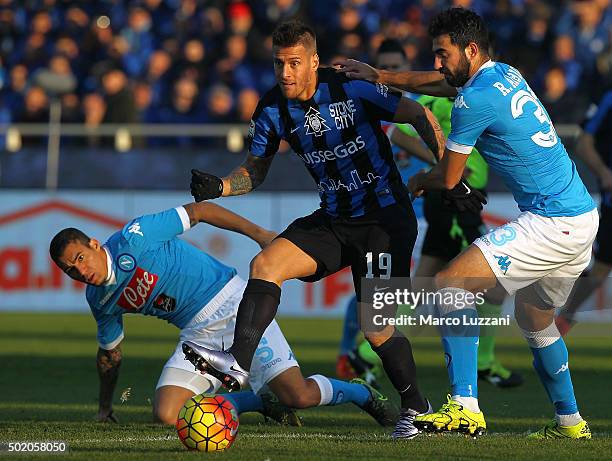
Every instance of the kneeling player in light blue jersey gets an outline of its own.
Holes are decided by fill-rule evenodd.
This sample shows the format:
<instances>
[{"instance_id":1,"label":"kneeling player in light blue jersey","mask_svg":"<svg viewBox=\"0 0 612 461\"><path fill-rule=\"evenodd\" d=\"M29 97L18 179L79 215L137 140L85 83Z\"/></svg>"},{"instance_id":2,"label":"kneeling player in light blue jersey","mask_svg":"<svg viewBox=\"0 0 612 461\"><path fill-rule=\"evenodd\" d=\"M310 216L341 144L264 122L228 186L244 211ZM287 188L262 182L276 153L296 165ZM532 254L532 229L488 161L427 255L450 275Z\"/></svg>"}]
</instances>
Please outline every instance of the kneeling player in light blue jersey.
<instances>
[{"instance_id":1,"label":"kneeling player in light blue jersey","mask_svg":"<svg viewBox=\"0 0 612 461\"><path fill-rule=\"evenodd\" d=\"M235 270L177 237L200 222L247 235L263 248L277 235L221 207L208 203L193 203L155 214L142 216L131 221L102 244L75 228L64 229L55 236L50 245L50 257L69 277L87 284L86 297L98 327L98 343L97 366L100 379L99 421L114 421L112 401L122 357L120 345L123 339L123 314L134 313L155 316L180 328L180 339L175 351L164 366L156 388L154 407L154 418L162 423L175 424L180 407L191 396L205 392L216 392L222 383L212 375L200 373L187 359L194 357L188 352L200 346L222 349L232 344L237 311L246 283ZM239 412L257 411L284 424L300 425L300 421L291 408L305 408L320 405L335 405L351 402L367 412L382 425L394 425L398 413L384 396L360 380L349 383L317 375L304 378L293 354L277 323L273 321L266 330L255 353L249 383L252 390L226 395Z\"/></svg>"},{"instance_id":2,"label":"kneeling player in light blue jersey","mask_svg":"<svg viewBox=\"0 0 612 461\"><path fill-rule=\"evenodd\" d=\"M522 212L515 220L479 238L436 275L436 286L440 295L438 309L443 318L468 318L476 316L476 306L458 302L471 292L476 293L501 284L509 294L515 294L515 317L533 353L533 364L555 409L555 420L531 436L535 438L591 438L591 431L579 413L570 376L567 349L553 320L554 309L565 304L575 281L588 265L598 225L596 206L580 178L545 109L519 72L509 65L492 61L488 54L488 32L484 21L475 12L453 7L432 19L429 29L435 55L435 72L409 72L397 73L379 71L359 62L347 60L338 63L347 76L362 78L433 96L456 96L451 118L451 128L443 158L430 172L417 174L409 181L409 188L414 197L426 190L454 188L463 175L469 153L476 147L492 169L500 176L511 191ZM441 330L452 392L447 403L436 413L416 417L415 425L424 431L459 431L477 435L486 431L486 423L477 401L477 328L466 328L462 333L447 327Z\"/></svg>"}]
</instances>

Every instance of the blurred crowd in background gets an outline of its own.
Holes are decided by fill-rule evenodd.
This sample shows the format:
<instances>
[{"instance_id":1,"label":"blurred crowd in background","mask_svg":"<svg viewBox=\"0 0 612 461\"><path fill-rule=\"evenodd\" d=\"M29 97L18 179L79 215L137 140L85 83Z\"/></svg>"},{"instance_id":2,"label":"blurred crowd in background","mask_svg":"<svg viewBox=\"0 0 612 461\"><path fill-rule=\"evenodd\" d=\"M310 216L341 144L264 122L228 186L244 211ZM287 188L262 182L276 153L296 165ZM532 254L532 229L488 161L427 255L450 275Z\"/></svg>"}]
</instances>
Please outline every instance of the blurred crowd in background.
<instances>
[{"instance_id":1,"label":"blurred crowd in background","mask_svg":"<svg viewBox=\"0 0 612 461\"><path fill-rule=\"evenodd\" d=\"M34 0L0 0L0 122L48 122L50 94L44 82L54 79L74 83L61 98L63 122L97 125L103 123L248 123L259 97L275 84L271 58L271 31L280 21L298 17L314 27L318 35L318 49L323 65L341 56L372 62L376 49L384 38L396 38L402 43L412 70L432 69L433 59L427 28L430 18L446 6L464 6L484 16L495 37L496 58L518 68L536 91L556 123L581 123L589 104L596 103L612 81L612 9L609 0L556 1L536 0L254 0L250 1L194 0L100 0L92 1Z\"/></svg>"}]
</instances>

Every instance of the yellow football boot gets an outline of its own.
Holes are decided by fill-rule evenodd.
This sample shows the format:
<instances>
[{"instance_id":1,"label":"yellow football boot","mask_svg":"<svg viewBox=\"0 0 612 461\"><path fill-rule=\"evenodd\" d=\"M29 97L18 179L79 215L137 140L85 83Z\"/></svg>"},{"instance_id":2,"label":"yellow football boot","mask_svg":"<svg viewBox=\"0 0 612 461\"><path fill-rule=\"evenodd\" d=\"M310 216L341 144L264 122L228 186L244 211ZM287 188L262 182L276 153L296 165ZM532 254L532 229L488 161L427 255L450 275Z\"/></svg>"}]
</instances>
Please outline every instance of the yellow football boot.
<instances>
[{"instance_id":1,"label":"yellow football boot","mask_svg":"<svg viewBox=\"0 0 612 461\"><path fill-rule=\"evenodd\" d=\"M527 438L534 439L557 439L561 438L578 439L592 439L592 434L586 421L583 420L577 424L572 426L561 426L554 420L536 432L529 434Z\"/></svg>"},{"instance_id":2,"label":"yellow football boot","mask_svg":"<svg viewBox=\"0 0 612 461\"><path fill-rule=\"evenodd\" d=\"M429 414L418 416L415 419L414 424L419 430L430 433L441 432L456 432L465 434L476 437L486 434L486 424L483 412L475 413L467 409L448 395L446 404L442 405L439 411Z\"/></svg>"}]
</instances>

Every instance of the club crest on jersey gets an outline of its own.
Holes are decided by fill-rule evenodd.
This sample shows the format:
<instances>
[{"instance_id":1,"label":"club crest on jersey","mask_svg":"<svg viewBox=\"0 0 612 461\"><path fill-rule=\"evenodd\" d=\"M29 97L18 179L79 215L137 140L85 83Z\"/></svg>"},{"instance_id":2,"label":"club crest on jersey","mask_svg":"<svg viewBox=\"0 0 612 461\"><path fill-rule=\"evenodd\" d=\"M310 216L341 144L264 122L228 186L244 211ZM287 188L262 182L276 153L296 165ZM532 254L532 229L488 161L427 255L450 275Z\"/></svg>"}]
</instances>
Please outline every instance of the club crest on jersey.
<instances>
[{"instance_id":1,"label":"club crest on jersey","mask_svg":"<svg viewBox=\"0 0 612 461\"><path fill-rule=\"evenodd\" d=\"M146 304L152 293L159 278L159 276L137 267L135 272L131 279L123 290L121 295L117 301L117 305L122 308L128 310L133 310L138 311Z\"/></svg>"},{"instance_id":2,"label":"club crest on jersey","mask_svg":"<svg viewBox=\"0 0 612 461\"><path fill-rule=\"evenodd\" d=\"M129 254L125 253L120 255L117 259L117 264L120 270L124 271L125 272L130 272L134 269L136 265L134 257Z\"/></svg>"},{"instance_id":3,"label":"club crest on jersey","mask_svg":"<svg viewBox=\"0 0 612 461\"><path fill-rule=\"evenodd\" d=\"M306 120L304 126L306 129L306 134L310 135L321 136L325 132L330 130L326 123L325 119L321 116L319 111L317 111L314 107L310 107L305 116Z\"/></svg>"}]
</instances>

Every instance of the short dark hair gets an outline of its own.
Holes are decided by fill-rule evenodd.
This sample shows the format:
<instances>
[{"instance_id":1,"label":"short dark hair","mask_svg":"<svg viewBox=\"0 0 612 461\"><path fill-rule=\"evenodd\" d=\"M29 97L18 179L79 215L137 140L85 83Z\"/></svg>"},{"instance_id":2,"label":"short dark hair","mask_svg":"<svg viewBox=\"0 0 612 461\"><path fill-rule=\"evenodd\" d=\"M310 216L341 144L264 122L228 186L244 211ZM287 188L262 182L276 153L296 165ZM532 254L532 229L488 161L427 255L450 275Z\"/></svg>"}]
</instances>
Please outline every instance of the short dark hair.
<instances>
[{"instance_id":1,"label":"short dark hair","mask_svg":"<svg viewBox=\"0 0 612 461\"><path fill-rule=\"evenodd\" d=\"M74 242L79 242L87 246L91 240L90 237L78 229L74 228L65 228L56 234L53 238L50 244L49 252L52 259L57 265L62 256L67 245Z\"/></svg>"},{"instance_id":2,"label":"short dark hair","mask_svg":"<svg viewBox=\"0 0 612 461\"><path fill-rule=\"evenodd\" d=\"M451 8L441 12L432 19L428 29L429 36L433 38L446 34L450 36L451 43L463 48L467 47L470 42L476 43L483 54L488 55L489 41L489 36L487 27L483 19L473 11L461 8Z\"/></svg>"},{"instance_id":3,"label":"short dark hair","mask_svg":"<svg viewBox=\"0 0 612 461\"><path fill-rule=\"evenodd\" d=\"M279 24L273 32L272 37L273 46L278 47L290 47L302 44L305 48L312 47L316 52L316 36L314 30L309 26L298 20L293 20Z\"/></svg>"},{"instance_id":4,"label":"short dark hair","mask_svg":"<svg viewBox=\"0 0 612 461\"><path fill-rule=\"evenodd\" d=\"M377 55L384 53L400 53L406 59L406 54L404 49L402 45L399 40L393 39L384 39L381 43L377 51Z\"/></svg>"}]
</instances>

